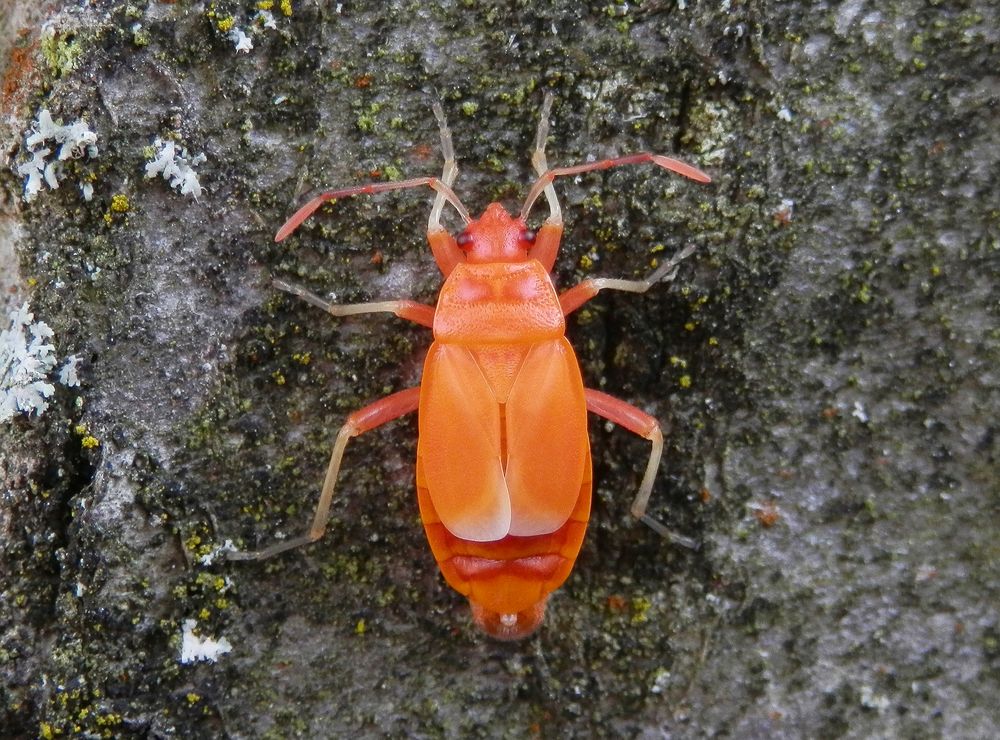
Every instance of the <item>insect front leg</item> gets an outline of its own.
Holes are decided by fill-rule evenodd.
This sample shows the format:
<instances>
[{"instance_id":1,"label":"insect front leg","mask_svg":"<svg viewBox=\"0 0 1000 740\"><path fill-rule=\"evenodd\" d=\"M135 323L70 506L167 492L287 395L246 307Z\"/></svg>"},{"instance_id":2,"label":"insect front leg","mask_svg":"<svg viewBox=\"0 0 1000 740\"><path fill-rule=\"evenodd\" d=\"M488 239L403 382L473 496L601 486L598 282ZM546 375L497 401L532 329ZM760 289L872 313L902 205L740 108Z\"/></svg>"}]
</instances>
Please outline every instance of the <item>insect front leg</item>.
<instances>
[{"instance_id":1,"label":"insect front leg","mask_svg":"<svg viewBox=\"0 0 1000 740\"><path fill-rule=\"evenodd\" d=\"M258 551L246 552L228 552L229 560L254 560L268 558L281 552L314 542L322 537L329 519L329 511L336 482L347 443L353 438L416 410L419 404L420 388L416 387L404 390L385 397L351 414L339 431L332 452L320 498L314 513L312 524L305 534L270 546Z\"/></svg>"},{"instance_id":2,"label":"insect front leg","mask_svg":"<svg viewBox=\"0 0 1000 740\"><path fill-rule=\"evenodd\" d=\"M632 515L645 523L658 533L676 544L692 549L698 549L697 543L692 539L669 529L646 512L663 449L663 437L658 419L625 402L595 389L584 389L587 410L618 425L652 442L652 447L646 470L636 495L631 506Z\"/></svg>"},{"instance_id":3,"label":"insect front leg","mask_svg":"<svg viewBox=\"0 0 1000 740\"><path fill-rule=\"evenodd\" d=\"M657 268L645 278L641 280L631 280L608 278L587 278L561 294L559 300L565 316L569 314L597 295L602 290L609 289L637 293L643 293L659 282L669 282L675 278L679 263L695 251L695 246L688 246Z\"/></svg>"}]
</instances>

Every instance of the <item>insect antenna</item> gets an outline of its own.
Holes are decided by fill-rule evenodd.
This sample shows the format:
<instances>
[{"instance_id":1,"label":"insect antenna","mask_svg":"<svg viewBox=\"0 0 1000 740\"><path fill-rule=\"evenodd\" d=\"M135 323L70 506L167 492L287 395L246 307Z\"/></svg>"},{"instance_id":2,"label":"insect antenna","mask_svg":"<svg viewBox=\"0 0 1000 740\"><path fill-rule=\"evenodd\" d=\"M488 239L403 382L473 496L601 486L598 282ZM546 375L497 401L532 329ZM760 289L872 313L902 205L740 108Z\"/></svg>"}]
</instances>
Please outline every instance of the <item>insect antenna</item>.
<instances>
[{"instance_id":1,"label":"insect antenna","mask_svg":"<svg viewBox=\"0 0 1000 740\"><path fill-rule=\"evenodd\" d=\"M590 163L551 169L541 174L532 187L520 212L520 219L526 220L535 201L557 177L573 175L596 170L602 170L624 165L646 163L650 162L656 165L701 183L711 182L711 178L699 169L673 158L646 152L626 156L601 160Z\"/></svg>"},{"instance_id":2,"label":"insect antenna","mask_svg":"<svg viewBox=\"0 0 1000 740\"><path fill-rule=\"evenodd\" d=\"M424 186L428 186L438 193L438 199L442 198L452 205L466 224L471 223L471 215L449 186L436 177L422 177L402 181L377 183L323 192L309 201L291 216L279 230L275 236L275 242L281 242L309 217L324 203L331 200L357 195L378 193Z\"/></svg>"}]
</instances>

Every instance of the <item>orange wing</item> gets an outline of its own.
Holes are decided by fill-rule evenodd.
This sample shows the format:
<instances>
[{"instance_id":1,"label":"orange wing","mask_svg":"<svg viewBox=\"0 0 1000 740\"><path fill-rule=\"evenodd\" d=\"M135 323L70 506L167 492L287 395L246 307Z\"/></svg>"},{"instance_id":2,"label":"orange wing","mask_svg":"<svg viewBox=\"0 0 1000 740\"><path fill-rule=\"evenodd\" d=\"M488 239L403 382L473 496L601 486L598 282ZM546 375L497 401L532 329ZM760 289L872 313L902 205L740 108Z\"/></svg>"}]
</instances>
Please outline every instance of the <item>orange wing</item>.
<instances>
[{"instance_id":1,"label":"orange wing","mask_svg":"<svg viewBox=\"0 0 1000 740\"><path fill-rule=\"evenodd\" d=\"M433 505L446 528L457 537L473 541L495 541L507 535L511 525L511 504L501 462L501 424L499 406L481 371L469 351L461 346L434 343L425 362L420 399L418 452Z\"/></svg>"},{"instance_id":2,"label":"orange wing","mask_svg":"<svg viewBox=\"0 0 1000 740\"><path fill-rule=\"evenodd\" d=\"M553 533L566 522L576 506L586 471L589 447L584 389L577 360L571 346L565 338L538 343L532 347L518 373L506 405L507 447L506 481L510 496L511 516L510 535L531 536Z\"/></svg>"},{"instance_id":3,"label":"orange wing","mask_svg":"<svg viewBox=\"0 0 1000 740\"><path fill-rule=\"evenodd\" d=\"M442 523L455 537L478 542L495 541L509 535L532 536L552 533L564 525L576 507L585 475L589 447L583 384L573 350L565 338L533 344L520 367L501 416L501 407L471 352L462 346L434 343L425 364L420 403L418 452L431 501ZM506 424L506 466L502 460L504 439L500 424Z\"/></svg>"}]
</instances>

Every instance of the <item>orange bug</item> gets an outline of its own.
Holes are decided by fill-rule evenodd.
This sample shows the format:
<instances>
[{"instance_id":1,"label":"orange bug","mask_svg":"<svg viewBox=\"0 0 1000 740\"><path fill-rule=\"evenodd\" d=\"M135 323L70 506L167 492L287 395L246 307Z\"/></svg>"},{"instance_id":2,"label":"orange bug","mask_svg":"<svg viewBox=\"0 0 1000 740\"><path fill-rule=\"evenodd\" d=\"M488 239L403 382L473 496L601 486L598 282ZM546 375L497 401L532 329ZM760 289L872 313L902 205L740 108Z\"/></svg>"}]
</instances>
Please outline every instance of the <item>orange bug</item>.
<instances>
[{"instance_id":1,"label":"orange bug","mask_svg":"<svg viewBox=\"0 0 1000 740\"><path fill-rule=\"evenodd\" d=\"M313 521L307 533L256 552L230 552L230 559L261 559L321 538L348 440L416 410L420 426L415 470L419 509L432 552L448 584L469 599L474 623L489 635L503 640L527 637L542 623L548 595L566 581L580 549L590 513L592 476L586 414L590 411L650 440L653 448L631 512L663 535L669 531L645 513L664 443L657 419L622 401L584 386L575 355L565 336L565 316L605 289L643 293L658 281L673 279L679 261L693 251L687 248L642 280L588 279L558 295L549 274L558 252L564 222L552 182L555 178L628 164L651 163L706 184L711 178L692 166L661 155L644 153L549 170L544 151L553 96L545 95L531 163L538 175L518 216L512 216L498 203L492 203L474 220L451 188L458 171L442 106L434 105L445 163L442 176L366 185L321 193L297 211L275 235L281 242L327 200L425 186L437 191L426 230L431 251L445 279L436 307L407 300L334 305L301 288L276 279L273 284L338 317L385 311L433 329L434 339L425 361L421 385L389 395L351 414L338 433ZM536 233L525 225L532 205L544 193L551 213ZM439 222L445 203L452 205L466 226L455 238Z\"/></svg>"}]
</instances>

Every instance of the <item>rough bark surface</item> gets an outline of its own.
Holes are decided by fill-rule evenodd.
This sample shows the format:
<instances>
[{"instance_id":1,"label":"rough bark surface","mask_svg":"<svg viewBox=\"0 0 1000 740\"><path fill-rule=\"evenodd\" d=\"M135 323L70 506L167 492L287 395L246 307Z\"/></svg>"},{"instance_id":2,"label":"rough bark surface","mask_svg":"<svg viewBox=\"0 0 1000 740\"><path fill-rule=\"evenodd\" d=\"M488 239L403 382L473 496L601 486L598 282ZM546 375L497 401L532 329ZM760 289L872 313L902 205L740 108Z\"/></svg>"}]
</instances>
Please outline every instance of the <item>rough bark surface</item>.
<instances>
[{"instance_id":1,"label":"rough bark surface","mask_svg":"<svg viewBox=\"0 0 1000 740\"><path fill-rule=\"evenodd\" d=\"M59 388L47 413L0 426L0 726L5 737L316 737L346 735L478 736L989 737L1000 725L1000 552L998 548L1000 173L998 9L994 2L700 3L274 2L266 29L253 1L14 3L0 13L0 138L8 163L1 171L0 282L8 309L25 301L53 329L59 356L81 355L82 388ZM549 162L564 165L647 148L676 155L710 171L715 183L705 188L646 166L559 182L568 230L554 278L565 287L588 275L636 277L685 243L699 246L675 280L644 295L601 295L570 323L588 384L635 402L671 427L651 512L703 546L681 550L628 519L628 503L645 466L646 444L594 423L595 510L583 554L537 636L516 645L491 642L471 629L465 602L442 583L422 537L413 490L414 420L403 421L351 444L329 531L320 543L256 564L206 559L226 539L254 548L307 526L335 432L351 409L417 382L429 333L388 316L337 320L268 287L277 275L344 302L406 297L432 302L440 280L422 238L430 194L414 192L337 202L279 246L272 235L310 188L437 173L441 166L430 100L443 100L462 167L456 190L474 212L493 199L516 206L532 178L528 157L543 89L556 92ZM30 158L24 140L41 109L66 122L83 118L98 135L99 157L65 162L62 185L25 204L17 166ZM143 173L156 137L207 155L196 171L205 192L196 200ZM181 663L182 632L191 619L202 638L226 639L233 648L213 662ZM246 33L254 48L237 53L235 28ZM83 200L78 182L92 182L93 200Z\"/></svg>"}]
</instances>

